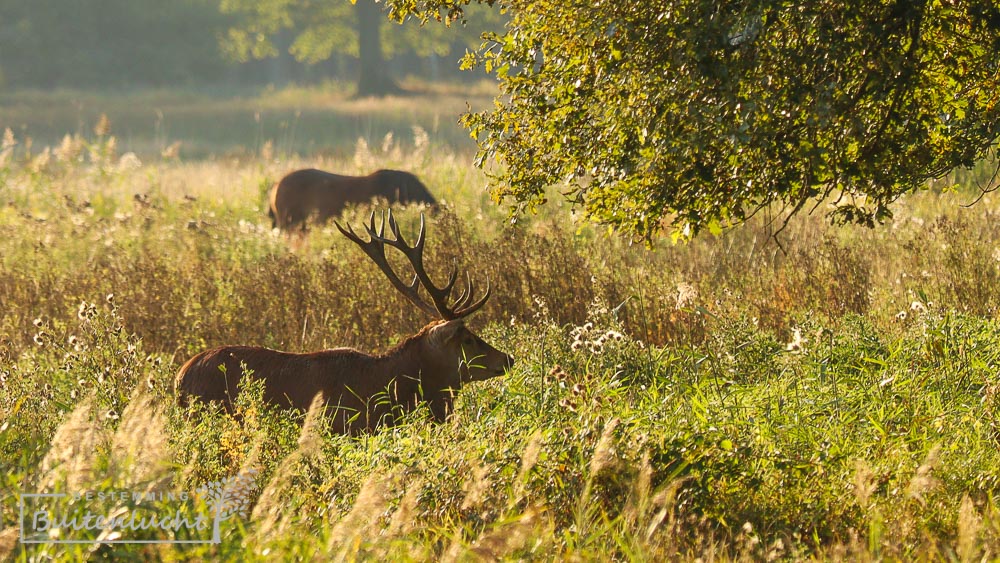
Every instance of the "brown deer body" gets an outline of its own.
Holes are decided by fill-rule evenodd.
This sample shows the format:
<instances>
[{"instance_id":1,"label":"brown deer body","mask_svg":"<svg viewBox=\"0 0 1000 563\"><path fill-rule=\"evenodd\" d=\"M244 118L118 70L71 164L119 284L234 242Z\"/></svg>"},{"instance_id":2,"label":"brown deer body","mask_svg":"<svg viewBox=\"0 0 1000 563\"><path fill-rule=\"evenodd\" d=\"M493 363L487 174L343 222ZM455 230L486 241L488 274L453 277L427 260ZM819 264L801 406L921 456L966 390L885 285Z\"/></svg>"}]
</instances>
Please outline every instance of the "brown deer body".
<instances>
[{"instance_id":1,"label":"brown deer body","mask_svg":"<svg viewBox=\"0 0 1000 563\"><path fill-rule=\"evenodd\" d=\"M268 404L305 410L320 393L337 432L352 433L393 424L395 414L413 411L422 401L427 402L435 421L443 421L451 411L454 397L464 384L501 375L513 364L513 358L489 345L465 326L464 319L482 306L490 296L489 289L476 303L471 303L475 287L467 277L467 287L452 305L448 306L448 296L457 279L457 271L453 271L445 288L434 287L424 270L422 262L424 227L422 217L419 238L413 247L406 245L390 212L388 219L394 239L384 238L384 219L380 230L375 230L374 213L367 228L371 240L363 241L349 229L338 228L361 247L386 274L392 284L421 309L442 316L383 355L372 356L346 347L304 354L287 353L260 347L228 346L208 350L193 357L178 372L174 385L179 404L186 406L190 399L221 402L229 411L239 391L238 384L245 373L264 382L264 399ZM401 250L408 258L416 274L414 281L407 285L394 274L384 255L385 244ZM423 299L416 291L421 285L431 298L432 304Z\"/></svg>"},{"instance_id":2,"label":"brown deer body","mask_svg":"<svg viewBox=\"0 0 1000 563\"><path fill-rule=\"evenodd\" d=\"M269 215L272 220L272 226L285 230L305 227L305 222L313 215L320 224L340 215L347 205L366 203L381 197L391 203L409 204L420 203L434 206L437 202L420 180L411 173L394 170L379 170L366 176L349 176L335 174L315 169L304 169L289 173L273 186L269 194Z\"/></svg>"}]
</instances>

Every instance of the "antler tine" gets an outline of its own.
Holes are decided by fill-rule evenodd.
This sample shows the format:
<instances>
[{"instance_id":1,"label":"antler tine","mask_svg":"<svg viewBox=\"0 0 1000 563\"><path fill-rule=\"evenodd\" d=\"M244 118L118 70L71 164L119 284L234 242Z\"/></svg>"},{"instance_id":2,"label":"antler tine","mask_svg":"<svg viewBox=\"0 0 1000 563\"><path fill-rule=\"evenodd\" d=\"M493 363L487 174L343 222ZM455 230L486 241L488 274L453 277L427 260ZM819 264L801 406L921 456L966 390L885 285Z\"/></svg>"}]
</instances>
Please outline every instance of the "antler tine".
<instances>
[{"instance_id":1,"label":"antler tine","mask_svg":"<svg viewBox=\"0 0 1000 563\"><path fill-rule=\"evenodd\" d=\"M371 212L366 229L370 238L369 242L362 240L349 225L346 230L337 222L338 229L351 240L358 244L383 271L393 285L411 301L421 309L431 314L438 314L442 319L451 320L462 318L479 309L489 297L490 293L488 279L486 294L472 305L467 304L472 300L475 287L470 276L466 272L466 288L452 305L448 305L448 298L458 279L458 269L453 267L446 284L442 287L435 286L423 266L423 252L426 239L426 223L422 213L420 217L420 226L416 241L413 246L408 245L390 208L387 212L380 214L382 220L376 227L375 210ZM402 282L391 268L385 255L385 245L391 246L404 254L413 268L415 275L409 285ZM422 286L432 301L429 303L419 296L418 286ZM387 224L392 238L386 236L385 230Z\"/></svg>"},{"instance_id":2,"label":"antler tine","mask_svg":"<svg viewBox=\"0 0 1000 563\"><path fill-rule=\"evenodd\" d=\"M338 221L334 221L335 225L342 234L349 239L357 243L362 243L361 239L355 234L352 228L348 222L346 230Z\"/></svg>"},{"instance_id":3,"label":"antler tine","mask_svg":"<svg viewBox=\"0 0 1000 563\"><path fill-rule=\"evenodd\" d=\"M385 242L383 235L385 227L385 218L384 213L380 213L381 223L380 227L376 229L375 214L375 210L373 210L369 217L369 221L365 228L373 242L377 239L381 242Z\"/></svg>"},{"instance_id":4,"label":"antler tine","mask_svg":"<svg viewBox=\"0 0 1000 563\"><path fill-rule=\"evenodd\" d=\"M466 287L456 300L453 306L454 309L459 310L470 301L474 290L474 286L470 276L466 271Z\"/></svg>"},{"instance_id":5,"label":"antler tine","mask_svg":"<svg viewBox=\"0 0 1000 563\"><path fill-rule=\"evenodd\" d=\"M392 209L388 209L388 224L391 232L395 239L395 241L398 245L392 245L404 251L407 249L416 248L416 246L410 248L407 244L392 213ZM423 230L423 218L421 215L421 234Z\"/></svg>"},{"instance_id":6,"label":"antler tine","mask_svg":"<svg viewBox=\"0 0 1000 563\"><path fill-rule=\"evenodd\" d=\"M420 225L416 241L413 246L407 245L403 237L398 224L389 210L389 227L396 240L390 243L402 252L408 258L415 273L415 280L419 280L430 297L438 314L444 319L449 320L457 318L454 313L453 307L449 307L447 303L449 295L457 278L457 271L453 271L444 287L436 287L427 273L423 263L423 253L426 240L426 224L424 215L420 214Z\"/></svg>"},{"instance_id":7,"label":"antler tine","mask_svg":"<svg viewBox=\"0 0 1000 563\"><path fill-rule=\"evenodd\" d=\"M461 308L456 307L455 315L459 318L468 316L480 309L487 301L491 295L491 288L488 277L487 280L487 286L483 296L473 304L467 307ZM470 279L469 287L470 291L466 300L471 299L472 291L472 284Z\"/></svg>"},{"instance_id":8,"label":"antler tine","mask_svg":"<svg viewBox=\"0 0 1000 563\"><path fill-rule=\"evenodd\" d=\"M382 236L384 232L385 219L383 214L381 228L376 230L374 210L365 228L371 240L366 241L360 238L349 224L346 229L339 224L335 223L341 233L361 247L361 248L383 272L393 286L409 300L422 310L432 315L438 313L436 304L432 306L419 296L417 290L418 282L416 278L409 284L404 283L393 270L386 257L384 247L386 243L393 243Z\"/></svg>"}]
</instances>

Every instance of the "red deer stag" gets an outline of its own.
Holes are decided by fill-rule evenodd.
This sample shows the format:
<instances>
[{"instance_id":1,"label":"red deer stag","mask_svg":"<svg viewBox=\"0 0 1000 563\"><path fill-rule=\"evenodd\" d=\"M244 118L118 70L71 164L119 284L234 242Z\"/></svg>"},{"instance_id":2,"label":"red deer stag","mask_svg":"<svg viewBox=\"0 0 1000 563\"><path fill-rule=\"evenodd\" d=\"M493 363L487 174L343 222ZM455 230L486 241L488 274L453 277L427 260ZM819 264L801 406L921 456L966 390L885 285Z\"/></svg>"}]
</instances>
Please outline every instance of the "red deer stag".
<instances>
[{"instance_id":1,"label":"red deer stag","mask_svg":"<svg viewBox=\"0 0 1000 563\"><path fill-rule=\"evenodd\" d=\"M450 295L459 275L454 269L444 287L435 287L425 270L422 257L425 241L425 227L422 215L417 240L413 246L407 245L390 210L387 221L393 238L385 237L386 216L382 217L381 225L377 230L374 211L365 227L370 240L364 241L349 227L336 226L342 233L360 246L387 276L392 285L420 309L439 318L383 355L372 356L350 348L339 348L304 354L296 354L249 346L226 346L205 351L191 358L178 372L174 382L178 403L185 407L191 399L221 402L230 412L243 371L264 382L264 400L270 404L307 410L316 395L321 393L335 430L341 433L355 433L394 423L396 413L413 411L421 401L427 402L434 419L440 422L451 412L455 393L466 383L503 375L513 362L512 357L492 347L465 326L464 319L483 306L490 295L489 285L480 299L473 300L474 284L466 274L466 289L449 305ZM389 265L385 253L386 245L400 250L412 266L415 276L410 284L403 282ZM430 297L429 302L418 293L421 285Z\"/></svg>"},{"instance_id":2,"label":"red deer stag","mask_svg":"<svg viewBox=\"0 0 1000 563\"><path fill-rule=\"evenodd\" d=\"M269 216L272 220L272 226L287 231L295 228L304 229L308 217L315 215L317 221L322 223L333 217L338 217L348 204L367 203L376 198L384 198L390 203L410 204L419 203L435 206L437 202L424 185L416 176L407 172L392 170L379 170L367 176L356 177L334 174L314 169L304 169L289 173L273 186L269 194Z\"/></svg>"}]
</instances>

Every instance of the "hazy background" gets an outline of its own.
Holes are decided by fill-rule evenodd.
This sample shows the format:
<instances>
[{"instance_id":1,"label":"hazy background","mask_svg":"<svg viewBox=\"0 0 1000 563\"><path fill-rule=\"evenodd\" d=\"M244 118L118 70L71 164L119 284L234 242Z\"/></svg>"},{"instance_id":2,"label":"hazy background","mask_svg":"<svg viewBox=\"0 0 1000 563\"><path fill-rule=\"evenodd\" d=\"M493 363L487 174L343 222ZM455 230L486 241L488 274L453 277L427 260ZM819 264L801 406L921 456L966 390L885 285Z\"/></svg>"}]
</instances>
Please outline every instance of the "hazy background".
<instances>
[{"instance_id":1,"label":"hazy background","mask_svg":"<svg viewBox=\"0 0 1000 563\"><path fill-rule=\"evenodd\" d=\"M190 158L255 153L269 141L277 151L289 153L345 153L362 137L376 142L392 131L404 142L415 124L430 132L433 138L459 151L472 150L472 141L456 121L468 102L479 108L493 97L493 82L482 71L462 72L458 62L467 49L478 46L483 30L502 25L499 14L480 6L470 13L468 25L447 27L439 23L394 25L382 13L364 30L362 10L377 10L371 2L328 1L311 4L296 1L260 2L253 0L36 0L0 0L0 129L11 128L19 140L30 138L36 149L57 144L66 133L90 134L102 113L108 116L120 150L146 155L165 151L180 140L179 155ZM358 81L364 69L380 71L403 90L384 92L394 98L365 103L357 94ZM360 48L359 37L375 37L377 47Z\"/></svg>"}]
</instances>

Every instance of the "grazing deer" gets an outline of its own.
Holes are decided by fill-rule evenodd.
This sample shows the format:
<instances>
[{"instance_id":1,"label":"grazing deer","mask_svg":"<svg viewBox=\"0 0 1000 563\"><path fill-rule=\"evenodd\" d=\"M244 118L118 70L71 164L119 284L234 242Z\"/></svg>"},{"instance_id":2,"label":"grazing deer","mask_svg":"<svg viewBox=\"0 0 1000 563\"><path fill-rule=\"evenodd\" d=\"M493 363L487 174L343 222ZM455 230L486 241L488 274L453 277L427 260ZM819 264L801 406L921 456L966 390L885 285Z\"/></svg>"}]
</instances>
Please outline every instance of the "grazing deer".
<instances>
[{"instance_id":1,"label":"grazing deer","mask_svg":"<svg viewBox=\"0 0 1000 563\"><path fill-rule=\"evenodd\" d=\"M421 203L434 206L437 202L420 180L411 173L393 170L379 170L367 176L349 176L334 174L314 169L304 169L289 173L273 186L269 194L269 216L272 220L272 226L286 231L296 228L304 229L306 221L313 214L321 224L332 217L338 217L348 204L367 203L376 198L384 198L390 203L408 204Z\"/></svg>"},{"instance_id":2,"label":"grazing deer","mask_svg":"<svg viewBox=\"0 0 1000 563\"><path fill-rule=\"evenodd\" d=\"M480 299L473 300L474 284L466 274L466 289L449 305L450 295L458 277L457 270L453 270L447 283L441 288L434 285L424 268L425 223L422 215L417 240L413 246L407 245L390 210L387 221L393 238L385 237L386 216L382 217L381 225L377 230L373 211L365 228L370 240L361 239L349 225L346 229L336 222L338 229L364 251L386 275L392 285L420 309L439 318L383 355L371 355L349 348L339 348L304 354L281 352L260 347L226 346L205 351L191 358L178 372L175 382L178 404L186 406L190 398L206 401L220 401L230 412L238 390L238 382L245 373L264 382L264 400L270 404L307 410L316 395L321 393L335 430L341 433L353 433L395 423L396 413L413 411L421 401L427 402L434 419L440 422L452 411L454 395L464 384L503 375L514 361L512 357L492 347L465 326L464 319L482 307L490 296L489 284ZM391 268L384 253L386 245L401 250L416 273L411 283L404 283ZM422 286L430 298L430 303L418 293Z\"/></svg>"}]
</instances>

